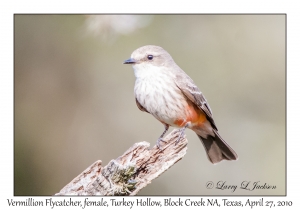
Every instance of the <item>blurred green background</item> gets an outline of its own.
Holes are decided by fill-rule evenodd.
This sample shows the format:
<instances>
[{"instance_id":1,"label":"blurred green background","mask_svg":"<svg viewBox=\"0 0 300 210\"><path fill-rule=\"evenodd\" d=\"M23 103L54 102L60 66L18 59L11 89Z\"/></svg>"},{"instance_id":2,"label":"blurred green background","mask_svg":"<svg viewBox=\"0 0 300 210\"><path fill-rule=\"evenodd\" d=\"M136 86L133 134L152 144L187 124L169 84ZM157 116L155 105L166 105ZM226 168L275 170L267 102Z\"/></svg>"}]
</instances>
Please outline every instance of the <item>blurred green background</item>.
<instances>
[{"instance_id":1,"label":"blurred green background","mask_svg":"<svg viewBox=\"0 0 300 210\"><path fill-rule=\"evenodd\" d=\"M228 161L213 165L208 161L204 149L197 136L189 129L186 134L189 141L187 154L184 158L142 190L138 195L284 195L286 187L285 172L286 133L285 124L285 15L94 15L14 15L14 22L14 150L14 195L52 195L58 192L68 183L96 160L101 159L105 166L110 160L118 157L136 142L147 141L153 146L164 128L154 117L141 111L136 107L133 90L135 80L132 68L121 63L137 48L147 44L159 45L169 52L175 61L194 81L204 94L212 109L220 134L239 155L239 161ZM240 185L244 181L257 182L277 187L272 190L247 190L237 189L234 193L230 190L207 189L206 184L209 180L215 183L222 180L227 185Z\"/></svg>"}]
</instances>

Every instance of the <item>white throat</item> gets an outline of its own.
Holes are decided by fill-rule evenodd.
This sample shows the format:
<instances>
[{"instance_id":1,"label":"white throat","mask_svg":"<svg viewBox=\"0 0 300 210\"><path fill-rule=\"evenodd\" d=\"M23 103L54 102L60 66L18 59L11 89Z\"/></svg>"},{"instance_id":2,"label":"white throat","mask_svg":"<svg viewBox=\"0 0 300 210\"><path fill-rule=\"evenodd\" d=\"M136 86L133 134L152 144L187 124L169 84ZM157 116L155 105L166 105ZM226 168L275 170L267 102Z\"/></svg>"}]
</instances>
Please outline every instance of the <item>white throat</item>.
<instances>
[{"instance_id":1,"label":"white throat","mask_svg":"<svg viewBox=\"0 0 300 210\"><path fill-rule=\"evenodd\" d=\"M132 66L134 70L134 72L136 79L156 79L156 80L159 78L164 77L168 74L169 77L170 75L166 67L162 66L157 66L146 64L140 63L142 64L137 64Z\"/></svg>"}]
</instances>

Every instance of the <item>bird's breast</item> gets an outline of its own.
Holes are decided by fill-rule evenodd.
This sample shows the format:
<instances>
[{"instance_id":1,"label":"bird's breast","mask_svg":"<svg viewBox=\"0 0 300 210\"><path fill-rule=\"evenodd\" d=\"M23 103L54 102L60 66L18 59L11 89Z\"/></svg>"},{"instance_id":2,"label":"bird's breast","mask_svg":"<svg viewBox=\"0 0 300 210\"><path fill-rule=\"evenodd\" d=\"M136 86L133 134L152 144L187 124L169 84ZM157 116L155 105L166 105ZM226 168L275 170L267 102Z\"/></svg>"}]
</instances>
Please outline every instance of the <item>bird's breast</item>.
<instances>
[{"instance_id":1,"label":"bird's breast","mask_svg":"<svg viewBox=\"0 0 300 210\"><path fill-rule=\"evenodd\" d=\"M181 127L175 123L179 118L186 119L188 113L185 107L188 106L186 98L181 91L177 86L172 75L168 75L168 73L162 72L151 72L153 73L143 77L137 77L136 79L134 91L137 99L140 104L150 113L159 120L172 126Z\"/></svg>"}]
</instances>

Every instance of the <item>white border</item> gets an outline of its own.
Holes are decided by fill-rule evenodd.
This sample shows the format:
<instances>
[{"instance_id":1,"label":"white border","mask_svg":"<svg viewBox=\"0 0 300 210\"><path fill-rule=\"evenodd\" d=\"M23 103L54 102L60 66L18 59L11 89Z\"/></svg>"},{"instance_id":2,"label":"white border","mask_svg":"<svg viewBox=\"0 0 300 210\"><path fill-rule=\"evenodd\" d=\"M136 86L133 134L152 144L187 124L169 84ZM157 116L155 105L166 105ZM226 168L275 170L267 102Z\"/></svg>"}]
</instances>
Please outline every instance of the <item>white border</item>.
<instances>
[{"instance_id":1,"label":"white border","mask_svg":"<svg viewBox=\"0 0 300 210\"><path fill-rule=\"evenodd\" d=\"M298 135L300 114L299 87L300 82L299 73L300 47L299 43L300 37L299 29L300 23L298 2L294 1L261 1L256 0L246 1L235 0L201 1L173 1L172 4L166 1L157 0L145 1L123 1L119 0L101 1L64 1L60 0L44 1L22 1L2 1L1 6L1 16L0 20L1 29L0 38L1 45L0 91L1 95L0 120L0 143L1 186L0 197L0 206L7 206L7 198L13 198L13 14L16 13L127 13L287 13L287 156L288 160L287 169L287 197L265 197L265 199L274 200L289 200L293 201L293 209L299 206L299 193L300 185L298 179L299 175L299 133ZM227 197L231 200L242 200L246 201L248 197ZM45 197L37 197L36 199L45 199ZM259 200L259 197L252 197L253 199ZM164 199L160 197L154 197L157 199ZM223 197L217 197L219 200ZM132 200L137 198L129 198Z\"/></svg>"}]
</instances>

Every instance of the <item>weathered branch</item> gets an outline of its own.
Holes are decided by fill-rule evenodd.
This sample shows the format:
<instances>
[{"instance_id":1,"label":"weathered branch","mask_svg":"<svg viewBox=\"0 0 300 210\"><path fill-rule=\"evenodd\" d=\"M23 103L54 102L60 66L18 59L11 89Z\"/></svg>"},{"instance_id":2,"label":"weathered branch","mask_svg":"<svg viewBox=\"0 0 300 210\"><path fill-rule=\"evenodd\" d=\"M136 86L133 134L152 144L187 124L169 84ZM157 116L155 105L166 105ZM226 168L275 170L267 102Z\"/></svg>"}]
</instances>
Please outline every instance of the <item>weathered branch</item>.
<instances>
[{"instance_id":1,"label":"weathered branch","mask_svg":"<svg viewBox=\"0 0 300 210\"><path fill-rule=\"evenodd\" d=\"M156 145L151 149L149 148L150 144L147 142L142 142L136 143L121 156L114 160L112 160L104 167L100 166L103 161L99 160L94 163L79 175L63 188L60 192L54 195L136 195L141 189L150 184L152 180L156 178L181 159L186 154L187 146L187 140L184 136L176 145L176 141L179 137L179 130L174 130L160 142L161 146L161 151Z\"/></svg>"}]
</instances>

